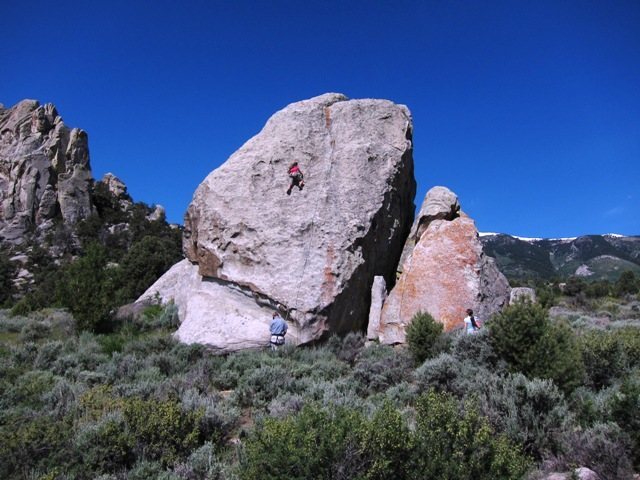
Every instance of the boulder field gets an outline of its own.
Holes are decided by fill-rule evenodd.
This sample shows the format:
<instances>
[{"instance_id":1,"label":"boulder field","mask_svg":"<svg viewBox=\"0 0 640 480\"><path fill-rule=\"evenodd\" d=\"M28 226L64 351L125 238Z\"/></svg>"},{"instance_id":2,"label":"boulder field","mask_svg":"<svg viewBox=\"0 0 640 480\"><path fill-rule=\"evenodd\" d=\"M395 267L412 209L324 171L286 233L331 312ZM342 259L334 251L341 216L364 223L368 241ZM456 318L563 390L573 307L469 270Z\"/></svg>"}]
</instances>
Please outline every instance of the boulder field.
<instances>
[{"instance_id":1,"label":"boulder field","mask_svg":"<svg viewBox=\"0 0 640 480\"><path fill-rule=\"evenodd\" d=\"M298 344L314 342L332 333L343 333L366 328L370 305L371 287L375 276L382 276L391 284L414 214L415 181L413 171L412 119L408 108L385 100L348 100L344 95L331 93L289 105L272 116L259 134L252 138L199 185L185 215L184 248L187 259L176 265L145 293L139 301L151 300L157 294L165 301L173 299L178 306L181 323L176 335L181 341L202 343L221 351L259 347L268 342L268 327L273 311L278 311L290 325L288 341ZM304 175L305 187L301 190L296 188L288 195L288 167L296 160Z\"/></svg>"},{"instance_id":2,"label":"boulder field","mask_svg":"<svg viewBox=\"0 0 640 480\"><path fill-rule=\"evenodd\" d=\"M185 343L202 343L221 353L268 345L268 328L273 312L279 312L289 324L288 343L309 344L333 334L367 330L369 336L388 343L403 343L405 327L417 310L426 310L449 329L462 321L464 310L473 305L483 317L501 307L507 283L489 259L483 255L473 221L461 212L455 194L440 186L431 191L414 223L415 193L411 115L407 107L384 100L350 100L342 94L331 93L291 104L273 115L262 129L198 186L185 215L183 246L187 258L177 264L144 293L137 302L175 301L182 322L175 336ZM304 188L289 189L288 168L295 160L304 174ZM395 284L399 264L407 267ZM386 288L395 286L386 300ZM496 293L489 287L497 281Z\"/></svg>"}]
</instances>

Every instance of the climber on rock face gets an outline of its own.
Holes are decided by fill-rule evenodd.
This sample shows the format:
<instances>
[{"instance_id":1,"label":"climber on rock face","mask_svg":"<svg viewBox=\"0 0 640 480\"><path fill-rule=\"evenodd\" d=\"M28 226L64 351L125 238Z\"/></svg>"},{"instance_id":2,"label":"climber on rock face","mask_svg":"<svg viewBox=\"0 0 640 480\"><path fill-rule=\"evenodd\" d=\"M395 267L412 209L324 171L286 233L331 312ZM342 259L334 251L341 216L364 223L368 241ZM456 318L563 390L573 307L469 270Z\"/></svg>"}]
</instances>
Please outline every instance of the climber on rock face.
<instances>
[{"instance_id":1,"label":"climber on rock face","mask_svg":"<svg viewBox=\"0 0 640 480\"><path fill-rule=\"evenodd\" d=\"M286 323L284 319L275 311L272 316L272 320L270 326L270 332L271 336L270 341L271 349L275 351L276 350L285 343L285 336L287 332L288 328Z\"/></svg>"},{"instance_id":2,"label":"climber on rock face","mask_svg":"<svg viewBox=\"0 0 640 480\"><path fill-rule=\"evenodd\" d=\"M297 185L300 191L304 188L303 174L298 165L298 162L294 161L290 166L288 170L288 174L291 179L291 183L286 193L290 195L293 187Z\"/></svg>"}]
</instances>

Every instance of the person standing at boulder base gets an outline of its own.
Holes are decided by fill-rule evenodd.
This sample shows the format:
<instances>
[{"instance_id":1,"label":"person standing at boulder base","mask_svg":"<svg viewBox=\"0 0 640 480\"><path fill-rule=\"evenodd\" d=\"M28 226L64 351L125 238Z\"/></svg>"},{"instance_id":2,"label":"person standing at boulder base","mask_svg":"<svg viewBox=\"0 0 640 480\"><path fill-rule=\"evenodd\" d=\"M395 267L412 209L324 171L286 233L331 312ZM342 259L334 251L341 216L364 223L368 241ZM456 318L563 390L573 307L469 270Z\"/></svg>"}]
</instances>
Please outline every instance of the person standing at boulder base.
<instances>
[{"instance_id":1,"label":"person standing at boulder base","mask_svg":"<svg viewBox=\"0 0 640 480\"><path fill-rule=\"evenodd\" d=\"M275 351L276 350L285 343L285 337L288 328L286 323L284 319L276 312L274 312L272 318L270 326L270 332L271 336L270 341L271 349Z\"/></svg>"},{"instance_id":2,"label":"person standing at boulder base","mask_svg":"<svg viewBox=\"0 0 640 480\"><path fill-rule=\"evenodd\" d=\"M286 193L290 195L293 187L298 185L299 190L302 190L304 186L303 174L298 165L298 161L294 161L289 167L288 174L291 179L291 183Z\"/></svg>"},{"instance_id":3,"label":"person standing at boulder base","mask_svg":"<svg viewBox=\"0 0 640 480\"><path fill-rule=\"evenodd\" d=\"M465 329L467 334L473 334L477 332L480 328L477 321L474 316L472 309L467 309L466 314L467 312L467 317L464 318Z\"/></svg>"}]
</instances>

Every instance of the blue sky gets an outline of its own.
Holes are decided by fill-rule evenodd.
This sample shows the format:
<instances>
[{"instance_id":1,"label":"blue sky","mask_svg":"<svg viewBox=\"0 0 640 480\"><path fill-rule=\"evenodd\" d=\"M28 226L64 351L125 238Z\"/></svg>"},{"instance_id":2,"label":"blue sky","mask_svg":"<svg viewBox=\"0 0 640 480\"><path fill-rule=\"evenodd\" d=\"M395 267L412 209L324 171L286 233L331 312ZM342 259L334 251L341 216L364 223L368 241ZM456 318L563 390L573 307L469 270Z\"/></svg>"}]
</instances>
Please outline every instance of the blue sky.
<instances>
[{"instance_id":1,"label":"blue sky","mask_svg":"<svg viewBox=\"0 0 640 480\"><path fill-rule=\"evenodd\" d=\"M196 186L264 125L269 116L289 103L328 92L341 92L352 98L384 98L409 106L414 120L414 156L418 186L417 207L430 187L443 184L458 194L464 211L474 218L479 229L532 237L557 237L599 233L640 234L640 11L639 1L279 1L122 1L60 2L3 2L0 6L0 102L9 107L25 97L55 104L68 126L84 128L89 134L92 170L96 179L111 171L125 182L135 200L165 205L169 220L180 223Z\"/></svg>"}]
</instances>

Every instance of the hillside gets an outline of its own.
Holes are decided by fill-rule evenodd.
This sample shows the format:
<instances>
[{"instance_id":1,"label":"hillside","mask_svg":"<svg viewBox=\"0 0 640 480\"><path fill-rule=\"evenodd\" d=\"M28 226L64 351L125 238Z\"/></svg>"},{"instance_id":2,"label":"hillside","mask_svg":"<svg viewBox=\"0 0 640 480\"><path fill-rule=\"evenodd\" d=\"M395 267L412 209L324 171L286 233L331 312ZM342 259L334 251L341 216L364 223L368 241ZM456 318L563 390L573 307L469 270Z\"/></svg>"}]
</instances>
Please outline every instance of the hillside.
<instances>
[{"instance_id":1,"label":"hillside","mask_svg":"<svg viewBox=\"0 0 640 480\"><path fill-rule=\"evenodd\" d=\"M482 234L481 239L485 253L495 258L500 270L511 280L520 280L534 278L548 280L554 278L566 278L570 276L578 276L588 280L603 280L616 281L624 271L629 270L640 275L640 236L600 235L591 235L565 239L525 239L504 234Z\"/></svg>"},{"instance_id":2,"label":"hillside","mask_svg":"<svg viewBox=\"0 0 640 480\"><path fill-rule=\"evenodd\" d=\"M25 100L10 108L0 107L0 129L2 136L0 147L0 306L12 307L17 314L52 306L68 307L85 329L107 329L116 307L134 300L174 263L182 258L181 227L167 224L163 207L134 201L128 193L126 185L111 173L98 180L94 179L91 172L88 136L82 129L67 127L53 104L40 105L36 100Z\"/></svg>"}]
</instances>

